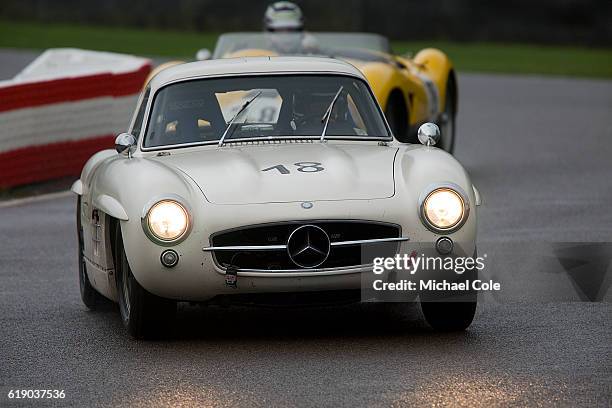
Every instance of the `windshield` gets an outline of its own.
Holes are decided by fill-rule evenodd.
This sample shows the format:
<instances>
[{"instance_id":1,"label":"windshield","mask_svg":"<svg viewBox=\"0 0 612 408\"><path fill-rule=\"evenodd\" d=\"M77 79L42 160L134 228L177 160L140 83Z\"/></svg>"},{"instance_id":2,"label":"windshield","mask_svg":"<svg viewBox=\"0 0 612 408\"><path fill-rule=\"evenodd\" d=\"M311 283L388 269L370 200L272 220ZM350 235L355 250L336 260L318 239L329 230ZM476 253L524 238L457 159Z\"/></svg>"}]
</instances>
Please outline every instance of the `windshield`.
<instances>
[{"instance_id":1,"label":"windshield","mask_svg":"<svg viewBox=\"0 0 612 408\"><path fill-rule=\"evenodd\" d=\"M389 133L376 103L366 84L358 78L338 75L268 75L255 77L250 76L192 80L169 85L158 91L154 99L143 144L145 148L191 144L216 143L225 134L224 143L236 140L270 138L320 138L326 125L325 138L373 139L390 138ZM330 114L325 114L336 97Z\"/></svg>"},{"instance_id":2,"label":"windshield","mask_svg":"<svg viewBox=\"0 0 612 408\"><path fill-rule=\"evenodd\" d=\"M213 58L220 58L231 57L235 53L242 50L261 50L270 51L280 55L302 55L306 54L334 56L343 56L347 52L352 55L360 49L362 58L374 58L382 53L390 54L391 52L388 40L384 37L376 34L362 33L340 33L306 32L289 33L283 32L266 33L258 32L245 32L224 34L220 36L213 53Z\"/></svg>"}]
</instances>

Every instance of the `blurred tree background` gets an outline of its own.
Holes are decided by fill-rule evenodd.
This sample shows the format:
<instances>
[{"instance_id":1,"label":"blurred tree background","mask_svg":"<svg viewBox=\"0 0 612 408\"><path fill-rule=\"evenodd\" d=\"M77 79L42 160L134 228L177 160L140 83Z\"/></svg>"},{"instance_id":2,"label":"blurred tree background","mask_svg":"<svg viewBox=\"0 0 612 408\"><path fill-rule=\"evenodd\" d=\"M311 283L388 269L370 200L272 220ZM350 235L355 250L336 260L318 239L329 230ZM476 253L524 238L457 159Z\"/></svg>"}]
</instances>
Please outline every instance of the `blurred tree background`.
<instances>
[{"instance_id":1,"label":"blurred tree background","mask_svg":"<svg viewBox=\"0 0 612 408\"><path fill-rule=\"evenodd\" d=\"M513 42L591 46L612 46L612 0L524 0L502 1L478 0L399 0L296 0L305 13L307 29L314 31L364 31L381 33L395 40L421 40ZM271 0L102 0L94 1L72 0L1 0L0 5L0 19L14 21L53 22L210 32L261 30L263 12Z\"/></svg>"}]
</instances>

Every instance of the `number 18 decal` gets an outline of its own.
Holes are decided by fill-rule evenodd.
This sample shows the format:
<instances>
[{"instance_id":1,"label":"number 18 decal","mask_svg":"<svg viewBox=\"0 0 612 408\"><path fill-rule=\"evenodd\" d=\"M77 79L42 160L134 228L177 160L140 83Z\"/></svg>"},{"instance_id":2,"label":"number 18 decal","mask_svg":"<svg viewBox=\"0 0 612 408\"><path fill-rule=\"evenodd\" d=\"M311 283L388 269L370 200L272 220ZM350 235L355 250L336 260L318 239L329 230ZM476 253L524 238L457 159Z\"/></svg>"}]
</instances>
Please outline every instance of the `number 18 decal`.
<instances>
[{"instance_id":1,"label":"number 18 decal","mask_svg":"<svg viewBox=\"0 0 612 408\"><path fill-rule=\"evenodd\" d=\"M304 173L314 173L319 172L324 170L324 168L320 162L298 162L293 165L297 167L297 171ZM268 171L277 170L282 175L290 174L291 172L285 165L281 164L273 166L260 170L264 172Z\"/></svg>"}]
</instances>

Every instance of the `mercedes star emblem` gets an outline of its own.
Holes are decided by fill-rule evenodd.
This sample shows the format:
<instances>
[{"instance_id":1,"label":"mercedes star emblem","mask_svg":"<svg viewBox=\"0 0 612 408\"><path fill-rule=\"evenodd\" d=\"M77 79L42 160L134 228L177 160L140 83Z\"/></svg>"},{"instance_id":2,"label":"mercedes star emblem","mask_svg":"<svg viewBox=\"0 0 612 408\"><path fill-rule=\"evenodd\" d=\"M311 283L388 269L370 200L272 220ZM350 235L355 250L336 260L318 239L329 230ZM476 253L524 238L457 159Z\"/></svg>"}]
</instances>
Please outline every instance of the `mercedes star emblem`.
<instances>
[{"instance_id":1,"label":"mercedes star emblem","mask_svg":"<svg viewBox=\"0 0 612 408\"><path fill-rule=\"evenodd\" d=\"M331 246L328 234L320 227L313 225L304 225L297 228L291 233L287 242L287 249L290 259L298 266L305 268L313 268L319 266L325 262L329 255Z\"/></svg>"}]
</instances>

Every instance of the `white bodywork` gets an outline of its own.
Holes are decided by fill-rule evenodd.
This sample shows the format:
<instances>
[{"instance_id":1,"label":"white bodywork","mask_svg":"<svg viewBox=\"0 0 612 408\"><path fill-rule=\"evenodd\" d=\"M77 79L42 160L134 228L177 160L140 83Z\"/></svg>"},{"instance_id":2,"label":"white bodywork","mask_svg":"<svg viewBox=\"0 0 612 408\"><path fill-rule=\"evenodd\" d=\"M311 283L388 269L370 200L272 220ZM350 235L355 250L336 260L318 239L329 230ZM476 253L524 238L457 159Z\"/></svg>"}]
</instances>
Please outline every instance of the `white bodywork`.
<instances>
[{"instance_id":1,"label":"white bodywork","mask_svg":"<svg viewBox=\"0 0 612 408\"><path fill-rule=\"evenodd\" d=\"M365 220L398 224L408 241L401 243L403 252L432 250L439 235L427 229L421 220L419 207L422 194L434 186L452 183L461 189L471 210L464 225L456 231L447 235L455 242L454 255L471 256L476 248L476 195L468 174L451 155L438 148L396 142L334 140L320 141L271 141L230 143L223 146L211 145L143 151L140 136L138 147L131 158L111 150L99 152L88 161L72 190L82 196L80 209L84 231L84 250L90 282L102 295L117 300L109 228L109 216L120 221L126 253L133 275L146 290L158 296L180 300L205 301L222 294L314 291L361 288L361 273L371 273L371 268L307 269L283 272L247 271L238 273L239 283L237 288L226 286L223 269L215 264L212 254L202 249L211 245L211 235L222 230L257 224L301 220ZM329 73L363 77L357 69L347 63L325 58L270 58L266 57L190 63L165 69L150 81L151 95L167 84L192 78L278 73ZM171 247L179 253L180 261L175 268L166 268L160 264L160 253L167 248L147 239L140 221L152 203L168 197L179 197L190 213L192 225L188 238ZM325 171L309 174L295 171L281 176L261 169L280 164L289 166L298 162L317 162L325 164ZM304 208L303 202L312 202L312 208ZM96 209L98 219L91 218Z\"/></svg>"}]
</instances>

